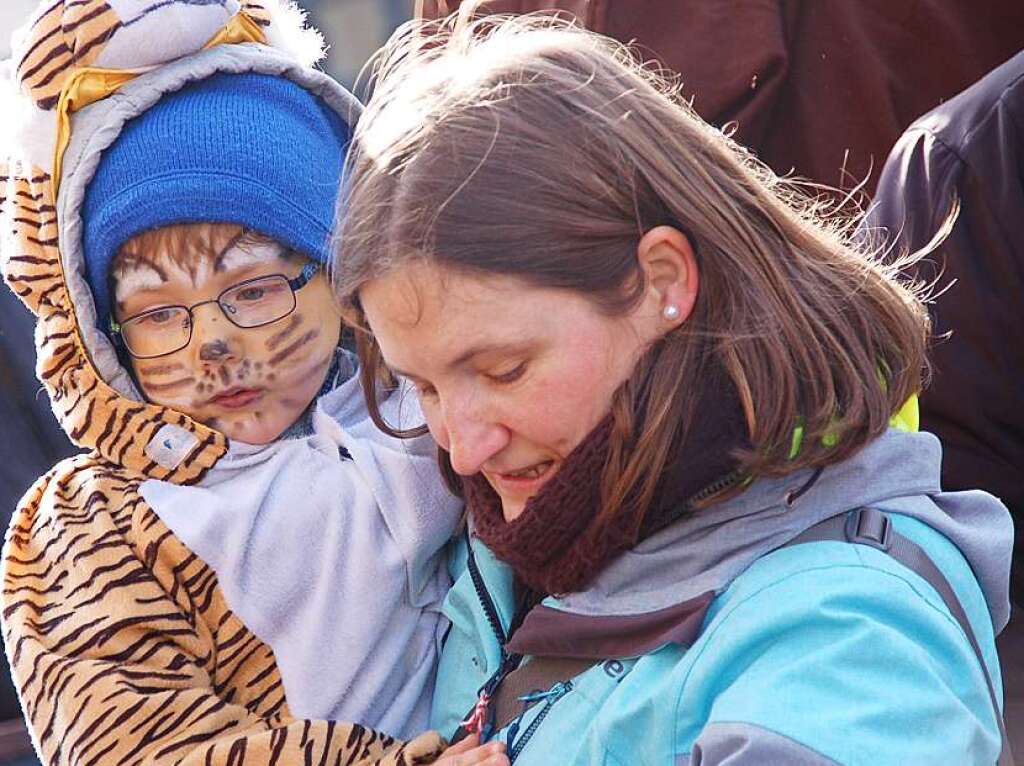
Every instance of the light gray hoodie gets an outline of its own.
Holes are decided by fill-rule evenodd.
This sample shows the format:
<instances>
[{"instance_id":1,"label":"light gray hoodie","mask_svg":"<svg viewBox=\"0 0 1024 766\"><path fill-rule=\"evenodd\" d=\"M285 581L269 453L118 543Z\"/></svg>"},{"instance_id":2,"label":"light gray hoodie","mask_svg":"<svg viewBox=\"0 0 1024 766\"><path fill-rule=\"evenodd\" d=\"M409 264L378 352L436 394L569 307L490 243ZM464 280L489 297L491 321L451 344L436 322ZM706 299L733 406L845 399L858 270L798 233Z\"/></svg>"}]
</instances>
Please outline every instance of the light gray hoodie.
<instances>
[{"instance_id":1,"label":"light gray hoodie","mask_svg":"<svg viewBox=\"0 0 1024 766\"><path fill-rule=\"evenodd\" d=\"M369 420L353 360L345 358L338 387L317 402L311 437L282 440L262 447L233 443L196 486L153 479L142 485L142 496L177 537L214 569L231 609L274 651L291 712L304 718L353 721L405 738L425 730L440 636L445 624L439 608L448 585L441 550L459 523L461 504L442 487L429 437L410 442L385 437ZM264 46L223 46L163 66L130 83L105 100L79 111L65 161L59 205L65 262L81 262L81 205L102 152L115 141L127 122L156 103L163 94L216 73L257 73L285 76L319 96L350 124L359 116L359 103L332 79ZM107 339L84 314L92 310L92 298L80 272L69 270L68 277L85 340L106 380L129 397L142 399ZM414 396L398 392L384 405L393 424L410 428L424 422ZM154 444L149 454L173 463L192 442L168 426L164 446Z\"/></svg>"}]
</instances>

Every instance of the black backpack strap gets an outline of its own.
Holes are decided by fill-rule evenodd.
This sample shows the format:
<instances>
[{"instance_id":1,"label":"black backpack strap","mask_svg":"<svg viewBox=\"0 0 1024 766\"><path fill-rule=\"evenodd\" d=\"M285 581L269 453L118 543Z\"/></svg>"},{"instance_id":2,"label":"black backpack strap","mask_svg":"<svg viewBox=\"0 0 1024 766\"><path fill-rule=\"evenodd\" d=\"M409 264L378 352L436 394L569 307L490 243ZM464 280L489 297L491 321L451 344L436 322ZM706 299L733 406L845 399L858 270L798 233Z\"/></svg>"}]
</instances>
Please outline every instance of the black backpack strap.
<instances>
[{"instance_id":1,"label":"black backpack strap","mask_svg":"<svg viewBox=\"0 0 1024 766\"><path fill-rule=\"evenodd\" d=\"M919 546L894 530L891 520L887 514L875 508L863 508L853 512L828 519L808 529L782 547L820 541L840 541L871 546L887 554L930 584L940 596L949 611L961 626L979 662L987 684L990 699L999 727L1002 743L998 766L1013 766L1014 762L1009 740L993 683L976 637L960 601L948 581L925 551Z\"/></svg>"}]
</instances>

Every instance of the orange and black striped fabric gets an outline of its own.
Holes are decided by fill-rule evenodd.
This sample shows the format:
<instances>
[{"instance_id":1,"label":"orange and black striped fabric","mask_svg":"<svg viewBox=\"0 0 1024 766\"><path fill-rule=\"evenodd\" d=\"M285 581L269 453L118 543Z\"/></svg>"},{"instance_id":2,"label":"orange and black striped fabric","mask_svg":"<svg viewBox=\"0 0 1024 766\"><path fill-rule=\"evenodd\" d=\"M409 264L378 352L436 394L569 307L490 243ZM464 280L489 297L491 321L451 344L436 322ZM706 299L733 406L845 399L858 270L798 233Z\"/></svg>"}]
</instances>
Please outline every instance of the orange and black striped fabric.
<instances>
[{"instance_id":1,"label":"orange and black striped fabric","mask_svg":"<svg viewBox=\"0 0 1024 766\"><path fill-rule=\"evenodd\" d=\"M27 496L8 534L4 565L3 613L5 640L33 737L44 763L107 766L154 764L281 764L407 764L432 762L441 742L431 734L406 745L355 724L296 720L290 714L273 652L228 609L214 572L180 543L138 494L142 477L93 454L71 459L40 480Z\"/></svg>"},{"instance_id":2,"label":"orange and black striped fabric","mask_svg":"<svg viewBox=\"0 0 1024 766\"><path fill-rule=\"evenodd\" d=\"M17 156L0 160L0 210L3 220L3 272L9 286L37 316L37 372L68 435L89 452L59 464L26 494L8 531L3 556L2 620L5 645L37 750L44 764L76 766L202 765L408 764L434 762L444 743L433 733L404 744L358 725L292 718L273 652L229 610L214 571L187 549L146 504L138 489L147 478L186 484L198 482L226 451L225 437L177 412L123 396L100 377L85 345L63 270L51 168ZM34 110L25 120L53 120L62 87L75 67L93 65L128 22L102 0L47 0L38 10L14 61L19 85ZM145 453L155 433L170 424L194 436L196 445L175 468L162 467ZM279 0L242 3L243 11L264 29L278 22ZM190 1L135 2L136 14L169 8L180 14ZM198 30L195 51L212 37L208 30Z\"/></svg>"},{"instance_id":3,"label":"orange and black striped fabric","mask_svg":"<svg viewBox=\"0 0 1024 766\"><path fill-rule=\"evenodd\" d=\"M36 13L29 42L17 57L15 74L22 86L40 108L45 110L52 109L57 103L66 77L74 68L90 66L94 64L108 41L124 26L136 23L150 13L157 14L174 2L153 2L139 3L139 7L132 16L122 19L108 3L89 0L57 0L42 4ZM262 27L271 25L270 11L267 5L257 0L245 0L241 9Z\"/></svg>"}]
</instances>

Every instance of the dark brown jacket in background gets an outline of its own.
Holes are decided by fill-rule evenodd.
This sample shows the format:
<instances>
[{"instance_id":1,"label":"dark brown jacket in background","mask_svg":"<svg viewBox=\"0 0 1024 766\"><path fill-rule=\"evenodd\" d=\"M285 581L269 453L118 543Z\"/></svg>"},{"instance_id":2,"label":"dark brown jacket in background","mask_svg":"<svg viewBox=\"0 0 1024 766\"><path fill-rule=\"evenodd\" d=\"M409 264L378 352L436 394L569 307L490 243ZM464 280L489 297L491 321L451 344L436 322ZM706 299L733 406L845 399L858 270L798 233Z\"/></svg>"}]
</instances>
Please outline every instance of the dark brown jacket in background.
<instances>
[{"instance_id":1,"label":"dark brown jacket in background","mask_svg":"<svg viewBox=\"0 0 1024 766\"><path fill-rule=\"evenodd\" d=\"M496 12L523 12L545 9L567 10L588 28L626 42L635 41L644 53L682 76L685 94L694 96L694 107L707 121L719 126L735 121L738 125L735 137L781 175L794 170L800 176L847 190L867 178L866 193L873 193L883 162L902 131L915 119L985 75L1024 46L1024 0L490 0L485 7ZM433 19L458 9L461 0L417 0L417 15Z\"/></svg>"},{"instance_id":2,"label":"dark brown jacket in background","mask_svg":"<svg viewBox=\"0 0 1024 766\"><path fill-rule=\"evenodd\" d=\"M897 144L882 173L875 202L866 224L889 234L897 250L915 251L925 246L942 226L954 199L961 207L950 235L935 254L917 264L913 274L943 290L930 308L937 333L949 336L936 341L931 353L935 379L922 398L922 424L943 441L943 484L946 489L984 488L1005 501L1017 523L1012 596L1020 603L1024 595L1024 433L1024 225L1024 51L961 94L915 122Z\"/></svg>"}]
</instances>

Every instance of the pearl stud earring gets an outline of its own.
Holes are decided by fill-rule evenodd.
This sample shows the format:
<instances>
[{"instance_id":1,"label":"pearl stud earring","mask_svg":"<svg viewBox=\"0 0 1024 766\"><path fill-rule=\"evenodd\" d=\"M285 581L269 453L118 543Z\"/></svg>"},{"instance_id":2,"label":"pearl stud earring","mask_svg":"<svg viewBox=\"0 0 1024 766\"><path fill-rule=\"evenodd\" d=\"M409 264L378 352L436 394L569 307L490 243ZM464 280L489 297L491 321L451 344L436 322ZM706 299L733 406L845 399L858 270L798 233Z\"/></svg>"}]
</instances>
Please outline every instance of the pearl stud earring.
<instances>
[{"instance_id":1,"label":"pearl stud earring","mask_svg":"<svg viewBox=\"0 0 1024 766\"><path fill-rule=\"evenodd\" d=\"M666 320L670 321L674 321L678 319L680 315L680 310L678 306L671 304L663 308L663 315Z\"/></svg>"}]
</instances>

